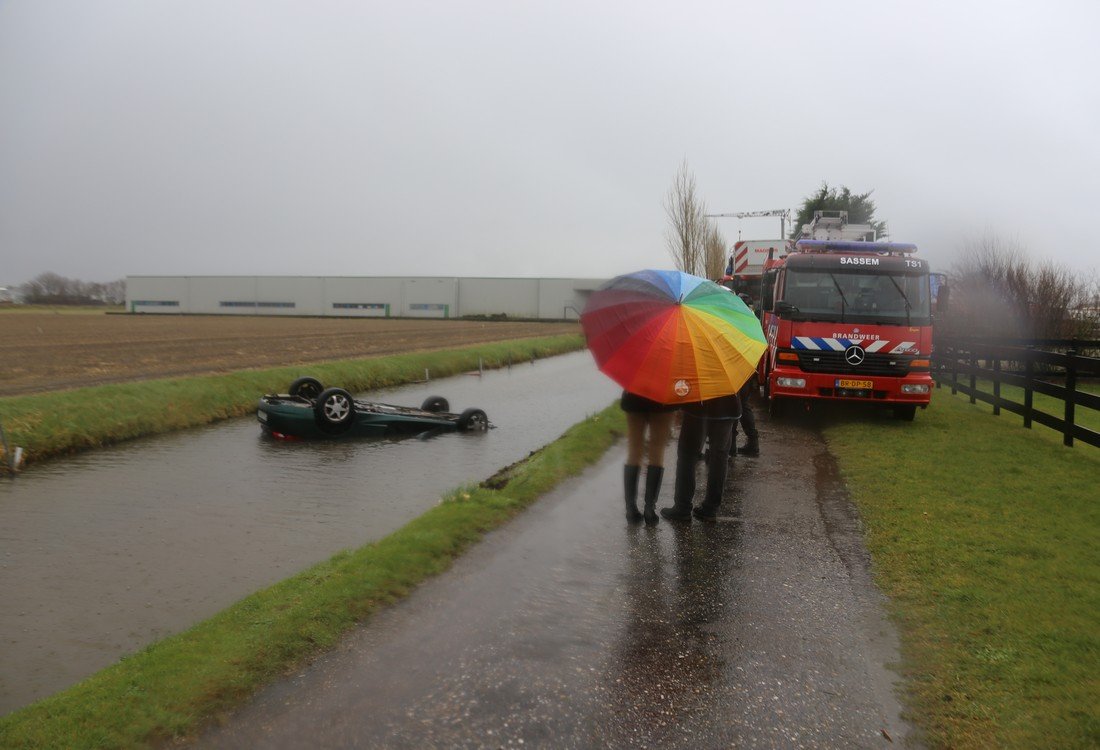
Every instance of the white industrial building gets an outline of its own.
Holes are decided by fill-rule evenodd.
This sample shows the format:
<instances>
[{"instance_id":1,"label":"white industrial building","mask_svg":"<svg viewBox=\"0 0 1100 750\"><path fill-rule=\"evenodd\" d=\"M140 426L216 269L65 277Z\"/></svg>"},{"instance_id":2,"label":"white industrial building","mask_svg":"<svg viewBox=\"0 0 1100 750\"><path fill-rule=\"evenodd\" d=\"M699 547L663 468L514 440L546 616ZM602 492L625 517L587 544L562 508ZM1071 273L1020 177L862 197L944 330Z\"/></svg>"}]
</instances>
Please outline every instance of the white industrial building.
<instances>
[{"instance_id":1,"label":"white industrial building","mask_svg":"<svg viewBox=\"0 0 1100 750\"><path fill-rule=\"evenodd\" d=\"M560 320L578 318L590 293L606 280L602 279L559 279L420 277L293 277L271 276L127 276L126 283L127 310L134 313L268 315L359 317L410 317L455 318L467 316L505 316L509 318Z\"/></svg>"}]
</instances>

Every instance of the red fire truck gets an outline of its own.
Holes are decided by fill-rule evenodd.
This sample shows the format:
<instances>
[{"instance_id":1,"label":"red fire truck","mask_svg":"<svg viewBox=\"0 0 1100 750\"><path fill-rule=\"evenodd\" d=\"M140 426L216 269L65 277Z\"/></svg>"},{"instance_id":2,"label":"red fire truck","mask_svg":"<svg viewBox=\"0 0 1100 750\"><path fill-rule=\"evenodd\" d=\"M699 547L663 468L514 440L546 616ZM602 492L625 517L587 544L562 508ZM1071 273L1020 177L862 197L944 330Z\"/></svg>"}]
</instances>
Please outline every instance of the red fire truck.
<instances>
[{"instance_id":1,"label":"red fire truck","mask_svg":"<svg viewBox=\"0 0 1100 750\"><path fill-rule=\"evenodd\" d=\"M747 295L751 306L758 309L761 289L761 277L767 259L791 252L794 244L789 240L777 240L740 240L733 246L724 277L718 282L736 293Z\"/></svg>"},{"instance_id":2,"label":"red fire truck","mask_svg":"<svg viewBox=\"0 0 1100 750\"><path fill-rule=\"evenodd\" d=\"M762 321L769 348L761 361L759 375L773 414L791 403L830 400L862 401L890 407L896 419L913 420L917 407L926 408L931 398L930 354L933 340L928 263L915 257L916 245L845 239L799 239L790 253L766 262L762 283Z\"/></svg>"}]
</instances>

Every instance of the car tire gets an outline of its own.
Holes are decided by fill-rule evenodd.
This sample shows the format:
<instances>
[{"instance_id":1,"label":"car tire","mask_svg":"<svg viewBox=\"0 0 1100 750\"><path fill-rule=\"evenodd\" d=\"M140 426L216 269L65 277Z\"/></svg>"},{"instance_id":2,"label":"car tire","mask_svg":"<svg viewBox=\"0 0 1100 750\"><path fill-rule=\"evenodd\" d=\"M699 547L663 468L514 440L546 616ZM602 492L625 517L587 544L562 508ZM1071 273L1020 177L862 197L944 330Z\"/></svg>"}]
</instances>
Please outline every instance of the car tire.
<instances>
[{"instance_id":1,"label":"car tire","mask_svg":"<svg viewBox=\"0 0 1100 750\"><path fill-rule=\"evenodd\" d=\"M314 401L314 412L316 421L320 429L329 434L340 434L349 430L356 418L354 400L349 392L340 388L327 388Z\"/></svg>"},{"instance_id":2,"label":"car tire","mask_svg":"<svg viewBox=\"0 0 1100 750\"><path fill-rule=\"evenodd\" d=\"M309 376L298 378L291 383L288 393L291 397L300 396L311 401L315 400L322 392L324 388L320 380Z\"/></svg>"},{"instance_id":3,"label":"car tire","mask_svg":"<svg viewBox=\"0 0 1100 750\"><path fill-rule=\"evenodd\" d=\"M430 396L422 402L421 410L432 413L449 412L449 403L446 398L439 396Z\"/></svg>"},{"instance_id":4,"label":"car tire","mask_svg":"<svg viewBox=\"0 0 1100 750\"><path fill-rule=\"evenodd\" d=\"M893 407L893 417L898 420L903 421L913 421L916 413L916 405L910 404L908 405L899 405Z\"/></svg>"},{"instance_id":5,"label":"car tire","mask_svg":"<svg viewBox=\"0 0 1100 750\"><path fill-rule=\"evenodd\" d=\"M489 424L487 416L483 410L475 408L469 408L462 412L457 422L457 428L461 431L484 431L489 428Z\"/></svg>"}]
</instances>

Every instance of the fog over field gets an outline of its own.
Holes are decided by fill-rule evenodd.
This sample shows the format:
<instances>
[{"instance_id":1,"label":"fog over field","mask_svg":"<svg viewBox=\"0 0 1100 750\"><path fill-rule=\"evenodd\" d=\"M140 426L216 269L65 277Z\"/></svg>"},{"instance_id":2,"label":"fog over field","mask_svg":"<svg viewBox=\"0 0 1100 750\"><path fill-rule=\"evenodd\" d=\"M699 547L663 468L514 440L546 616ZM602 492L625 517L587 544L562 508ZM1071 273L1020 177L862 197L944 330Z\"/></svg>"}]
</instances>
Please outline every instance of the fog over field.
<instances>
[{"instance_id":1,"label":"fog over field","mask_svg":"<svg viewBox=\"0 0 1100 750\"><path fill-rule=\"evenodd\" d=\"M789 0L765 3L422 2L203 0L149 3L142 0L7 0L0 9L0 283L19 284L44 271L95 281L142 274L424 275L598 277L672 262L665 247L664 197L685 159L712 213L796 207L823 182L871 191L895 241L916 242L938 270L949 266L964 240L990 231L1084 273L1100 265L1090 223L1100 198L1100 90L1094 81L1100 66L1100 5L1090 0L897 4L852 0L822 5ZM775 236L777 219L720 220L727 241Z\"/></svg>"}]
</instances>

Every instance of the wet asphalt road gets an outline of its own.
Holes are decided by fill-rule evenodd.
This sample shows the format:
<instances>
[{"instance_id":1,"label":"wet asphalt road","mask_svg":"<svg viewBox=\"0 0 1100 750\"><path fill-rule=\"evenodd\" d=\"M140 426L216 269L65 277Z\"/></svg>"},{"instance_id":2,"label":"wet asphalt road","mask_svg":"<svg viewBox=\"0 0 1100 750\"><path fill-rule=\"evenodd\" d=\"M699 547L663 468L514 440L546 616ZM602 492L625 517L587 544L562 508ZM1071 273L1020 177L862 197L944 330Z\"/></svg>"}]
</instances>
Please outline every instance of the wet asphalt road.
<instances>
[{"instance_id":1,"label":"wet asphalt road","mask_svg":"<svg viewBox=\"0 0 1100 750\"><path fill-rule=\"evenodd\" d=\"M858 520L818 432L803 423L772 425L761 418L763 457L736 459L718 523L677 526L663 520L656 529L626 526L620 501L622 445L580 477L566 483L460 559L452 569L364 625L313 664L259 694L251 704L196 741L203 748L484 747L885 747L902 744L912 730L902 721L889 664L897 661L896 641L870 577ZM666 476L661 505L671 502L672 471ZM782 468L773 456L780 445L785 453Z\"/></svg>"}]
</instances>

